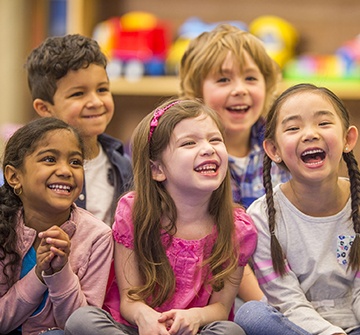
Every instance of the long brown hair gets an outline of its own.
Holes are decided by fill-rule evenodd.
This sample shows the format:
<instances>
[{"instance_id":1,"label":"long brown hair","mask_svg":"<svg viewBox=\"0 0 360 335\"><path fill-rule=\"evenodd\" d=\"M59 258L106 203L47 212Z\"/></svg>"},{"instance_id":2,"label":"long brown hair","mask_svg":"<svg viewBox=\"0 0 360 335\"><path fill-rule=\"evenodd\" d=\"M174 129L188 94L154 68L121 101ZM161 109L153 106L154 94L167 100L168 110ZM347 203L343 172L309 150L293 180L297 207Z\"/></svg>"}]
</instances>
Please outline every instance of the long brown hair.
<instances>
[{"instance_id":1,"label":"long brown hair","mask_svg":"<svg viewBox=\"0 0 360 335\"><path fill-rule=\"evenodd\" d=\"M350 120L348 111L341 100L331 91L324 87L320 87L310 84L299 84L289 88L280 95L271 108L267 116L265 135L265 140L270 140L275 142L275 136L278 113L281 107L288 98L297 94L304 92L309 92L316 93L324 97L333 105L341 120L345 132L350 126ZM353 270L359 271L360 265L360 219L359 212L360 190L360 175L357 161L352 151L345 153L344 151L342 156L347 166L350 181L351 195L351 206L352 210L351 215L356 236L350 250L349 259L349 267ZM265 153L263 168L263 178L267 204L267 211L269 222L269 228L271 236L271 254L275 271L283 276L286 272L284 258L284 254L280 244L275 234L276 218L276 211L274 205L273 194L273 190L270 173L272 160ZM288 168L282 163L284 168Z\"/></svg>"},{"instance_id":2,"label":"long brown hair","mask_svg":"<svg viewBox=\"0 0 360 335\"><path fill-rule=\"evenodd\" d=\"M149 142L150 123L154 113L148 114L139 124L135 130L132 143L134 179L134 184L136 193L133 211L134 233L134 250L138 264L140 274L144 284L129 290L129 297L134 300L146 300L154 307L159 306L171 297L174 292L176 279L166 255L165 249L161 241L161 223L164 217L170 222L166 229L168 233L176 231L177 213L175 203L161 182L153 181L151 171L151 160L159 160L161 155L168 145L175 126L184 119L193 118L203 114L208 115L214 120L222 133L222 127L215 111L194 100L182 100L171 107L161 116ZM213 248L210 258L202 265L209 264L213 277L210 283L215 291L222 290L225 281L236 268L238 255L234 251L234 227L233 208L229 171L219 188L212 193L209 205L209 212L214 219L218 233L217 240ZM168 101L158 108L164 108L174 101Z\"/></svg>"}]
</instances>

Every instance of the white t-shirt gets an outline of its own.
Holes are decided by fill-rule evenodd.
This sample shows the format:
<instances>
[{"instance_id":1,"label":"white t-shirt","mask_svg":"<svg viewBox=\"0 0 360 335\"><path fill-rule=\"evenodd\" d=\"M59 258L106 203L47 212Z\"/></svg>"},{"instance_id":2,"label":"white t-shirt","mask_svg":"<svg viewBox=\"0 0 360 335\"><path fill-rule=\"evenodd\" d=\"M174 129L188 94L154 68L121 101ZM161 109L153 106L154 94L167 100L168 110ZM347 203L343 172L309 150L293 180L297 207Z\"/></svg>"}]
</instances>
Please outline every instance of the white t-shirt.
<instances>
[{"instance_id":1,"label":"white t-shirt","mask_svg":"<svg viewBox=\"0 0 360 335\"><path fill-rule=\"evenodd\" d=\"M92 213L95 216L103 221L110 226L112 225L112 219L111 206L114 194L114 186L109 181L109 170L111 174L112 167L108 158L100 144L99 146L100 150L98 156L90 160L85 160L84 166L86 186L86 209Z\"/></svg>"}]
</instances>

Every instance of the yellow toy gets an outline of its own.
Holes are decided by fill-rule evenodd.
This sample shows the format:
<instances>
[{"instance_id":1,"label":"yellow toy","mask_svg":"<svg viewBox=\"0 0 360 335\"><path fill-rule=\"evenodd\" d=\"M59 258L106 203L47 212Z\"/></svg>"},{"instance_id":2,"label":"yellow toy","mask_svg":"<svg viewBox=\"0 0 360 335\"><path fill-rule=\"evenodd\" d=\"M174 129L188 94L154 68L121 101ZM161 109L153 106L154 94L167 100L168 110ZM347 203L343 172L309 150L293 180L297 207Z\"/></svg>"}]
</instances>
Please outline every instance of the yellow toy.
<instances>
[{"instance_id":1,"label":"yellow toy","mask_svg":"<svg viewBox=\"0 0 360 335\"><path fill-rule=\"evenodd\" d=\"M298 34L296 30L288 21L276 16L260 16L251 22L249 26L249 32L256 36L263 41L266 49L268 53L278 64L282 69L289 60L293 58L295 54L295 50L298 40Z\"/></svg>"}]
</instances>

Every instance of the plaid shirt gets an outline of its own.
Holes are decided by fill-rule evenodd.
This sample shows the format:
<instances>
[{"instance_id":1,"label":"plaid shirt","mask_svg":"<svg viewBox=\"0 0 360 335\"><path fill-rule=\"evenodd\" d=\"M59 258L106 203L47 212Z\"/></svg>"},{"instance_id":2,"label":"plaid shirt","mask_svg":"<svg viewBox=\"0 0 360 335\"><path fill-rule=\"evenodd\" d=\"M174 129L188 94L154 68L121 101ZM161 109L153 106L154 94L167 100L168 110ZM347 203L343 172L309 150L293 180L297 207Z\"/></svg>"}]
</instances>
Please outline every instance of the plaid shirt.
<instances>
[{"instance_id":1,"label":"plaid shirt","mask_svg":"<svg viewBox=\"0 0 360 335\"><path fill-rule=\"evenodd\" d=\"M251 132L251 140L250 142L251 148L248 159L248 164L245 172L243 167L237 165L235 159L229 155L229 165L231 176L231 180L233 196L234 201L242 205L246 208L255 200L265 194L263 183L263 164L264 152L262 144L264 139L265 121L262 117L253 126ZM273 186L290 179L290 174L273 163L271 173Z\"/></svg>"}]
</instances>

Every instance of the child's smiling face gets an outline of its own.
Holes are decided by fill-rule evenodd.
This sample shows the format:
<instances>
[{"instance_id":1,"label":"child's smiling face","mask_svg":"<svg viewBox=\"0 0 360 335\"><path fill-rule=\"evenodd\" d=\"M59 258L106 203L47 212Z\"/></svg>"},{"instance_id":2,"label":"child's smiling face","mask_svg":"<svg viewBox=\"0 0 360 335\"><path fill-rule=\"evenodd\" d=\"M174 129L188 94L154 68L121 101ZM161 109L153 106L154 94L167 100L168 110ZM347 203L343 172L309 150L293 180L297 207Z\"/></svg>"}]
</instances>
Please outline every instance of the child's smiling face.
<instances>
[{"instance_id":1,"label":"child's smiling face","mask_svg":"<svg viewBox=\"0 0 360 335\"><path fill-rule=\"evenodd\" d=\"M24 167L18 171L19 178L23 191L20 197L24 207L24 210L28 213L32 211L53 214L61 212L68 211L72 203L76 200L82 189L83 183L83 155L77 138L74 133L66 129L49 131L39 142L34 152L24 158Z\"/></svg>"},{"instance_id":2,"label":"child's smiling face","mask_svg":"<svg viewBox=\"0 0 360 335\"><path fill-rule=\"evenodd\" d=\"M265 79L259 68L254 61L246 51L244 51L244 63L241 68L234 58L230 50L221 68L221 73L211 73L205 79L203 85L203 95L204 103L216 111L219 115L225 127L227 135L241 131L248 131L250 136L250 129L260 117L264 109L266 96L266 86Z\"/></svg>"},{"instance_id":3,"label":"child's smiling face","mask_svg":"<svg viewBox=\"0 0 360 335\"><path fill-rule=\"evenodd\" d=\"M265 148L271 157L279 156L282 159L292 174L293 178L304 178L304 180L322 180L331 174L337 175L341 158L344 151L352 149L352 141L348 137L354 130L352 126L344 131L340 117L334 106L330 101L320 94L312 92L299 92L286 100L281 106L278 113L275 136L276 142L275 147L269 142L265 142Z\"/></svg>"},{"instance_id":4,"label":"child's smiling face","mask_svg":"<svg viewBox=\"0 0 360 335\"><path fill-rule=\"evenodd\" d=\"M161 161L155 162L157 173L152 175L155 180L164 182L164 186L172 196L179 196L188 198L202 194L208 196L221 185L226 175L228 163L228 157L221 133L211 117L203 114L197 117L185 119L178 123L175 127L168 145L161 156Z\"/></svg>"}]
</instances>

